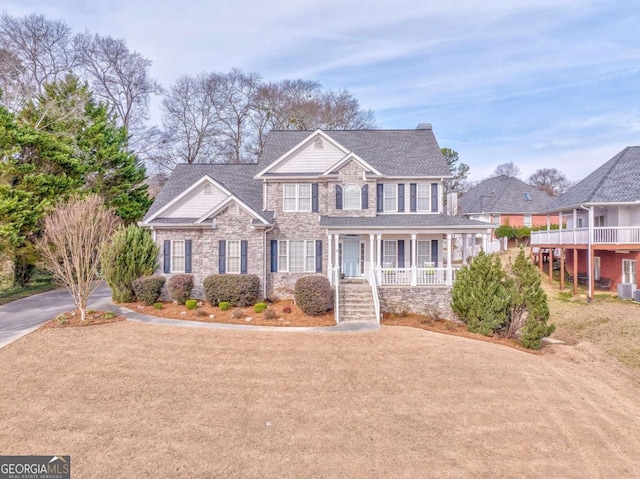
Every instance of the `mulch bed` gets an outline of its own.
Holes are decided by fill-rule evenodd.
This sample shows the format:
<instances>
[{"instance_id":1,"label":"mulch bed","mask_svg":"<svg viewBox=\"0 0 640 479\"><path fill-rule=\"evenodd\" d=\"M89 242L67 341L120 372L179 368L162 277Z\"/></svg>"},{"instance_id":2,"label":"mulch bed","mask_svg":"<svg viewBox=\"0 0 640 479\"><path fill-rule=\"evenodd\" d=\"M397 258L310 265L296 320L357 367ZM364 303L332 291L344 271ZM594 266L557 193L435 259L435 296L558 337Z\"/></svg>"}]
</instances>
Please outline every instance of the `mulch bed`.
<instances>
[{"instance_id":1,"label":"mulch bed","mask_svg":"<svg viewBox=\"0 0 640 479\"><path fill-rule=\"evenodd\" d=\"M111 312L88 310L84 321L81 321L79 310L73 310L57 316L57 317L45 323L40 327L45 328L57 328L80 327L108 324L125 320L124 316L118 316Z\"/></svg>"},{"instance_id":2,"label":"mulch bed","mask_svg":"<svg viewBox=\"0 0 640 479\"><path fill-rule=\"evenodd\" d=\"M436 319L426 316L413 313L398 314L392 313L384 313L382 324L389 326L401 326L412 327L445 334L457 336L499 344L534 354L542 354L538 351L525 348L516 340L496 336L485 336L480 334L467 331L465 324L448 320L440 319Z\"/></svg>"},{"instance_id":3,"label":"mulch bed","mask_svg":"<svg viewBox=\"0 0 640 479\"><path fill-rule=\"evenodd\" d=\"M335 326L334 315L331 311L319 316L310 316L301 311L291 300L283 300L274 302L267 302L268 309L276 312L276 318L272 319L265 318L263 313L256 313L252 306L241 308L233 308L223 311L218 307L214 307L205 301L194 310L188 310L185 306L170 302L162 302L162 309L156 309L141 302L127 303L121 305L134 311L149 315L171 319L219 323L266 326L287 326L291 327L318 326ZM242 311L242 317L234 319L233 315L236 310ZM283 312L287 308L291 309L289 313Z\"/></svg>"}]
</instances>

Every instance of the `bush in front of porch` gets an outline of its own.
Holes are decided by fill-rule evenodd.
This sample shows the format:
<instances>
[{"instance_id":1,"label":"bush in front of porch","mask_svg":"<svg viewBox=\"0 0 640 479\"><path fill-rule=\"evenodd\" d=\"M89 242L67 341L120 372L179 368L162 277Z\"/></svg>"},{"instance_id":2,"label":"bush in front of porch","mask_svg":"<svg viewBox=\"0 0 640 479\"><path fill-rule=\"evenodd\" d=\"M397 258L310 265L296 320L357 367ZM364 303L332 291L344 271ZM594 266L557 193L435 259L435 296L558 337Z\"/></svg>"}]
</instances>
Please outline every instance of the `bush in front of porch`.
<instances>
[{"instance_id":1,"label":"bush in front of porch","mask_svg":"<svg viewBox=\"0 0 640 479\"><path fill-rule=\"evenodd\" d=\"M313 316L323 314L332 308L331 299L332 295L331 286L328 279L324 276L314 275L316 276L307 276L299 278L296 282L294 290L294 296L296 305L305 313Z\"/></svg>"}]
</instances>

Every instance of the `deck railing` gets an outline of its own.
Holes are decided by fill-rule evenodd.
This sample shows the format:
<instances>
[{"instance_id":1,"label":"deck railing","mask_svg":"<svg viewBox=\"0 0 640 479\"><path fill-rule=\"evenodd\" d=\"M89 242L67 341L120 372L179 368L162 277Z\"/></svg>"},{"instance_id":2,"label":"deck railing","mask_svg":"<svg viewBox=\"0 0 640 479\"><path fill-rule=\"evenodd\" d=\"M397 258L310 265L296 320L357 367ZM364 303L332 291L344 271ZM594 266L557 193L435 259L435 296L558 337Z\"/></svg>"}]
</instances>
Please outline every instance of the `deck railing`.
<instances>
[{"instance_id":1,"label":"deck railing","mask_svg":"<svg viewBox=\"0 0 640 479\"><path fill-rule=\"evenodd\" d=\"M548 231L544 230L531 233L531 245L559 245L588 244L589 240L589 232L588 228L579 228L581 229L553 230ZM594 234L593 244L640 244L640 227L632 226L624 226L620 227L593 227Z\"/></svg>"},{"instance_id":2,"label":"deck railing","mask_svg":"<svg viewBox=\"0 0 640 479\"><path fill-rule=\"evenodd\" d=\"M442 267L412 268L377 267L375 273L380 286L407 286L414 285L418 286L439 285L451 285L455 280L456 271L462 267L455 265L450 268Z\"/></svg>"}]
</instances>

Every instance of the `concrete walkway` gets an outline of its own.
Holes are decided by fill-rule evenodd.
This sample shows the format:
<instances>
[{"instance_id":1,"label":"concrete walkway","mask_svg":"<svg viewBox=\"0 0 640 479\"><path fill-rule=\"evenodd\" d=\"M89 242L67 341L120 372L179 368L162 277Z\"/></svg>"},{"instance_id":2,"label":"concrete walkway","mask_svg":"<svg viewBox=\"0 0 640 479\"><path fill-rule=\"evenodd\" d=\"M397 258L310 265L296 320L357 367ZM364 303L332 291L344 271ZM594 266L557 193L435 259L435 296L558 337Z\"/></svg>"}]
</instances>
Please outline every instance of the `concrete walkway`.
<instances>
[{"instance_id":1,"label":"concrete walkway","mask_svg":"<svg viewBox=\"0 0 640 479\"><path fill-rule=\"evenodd\" d=\"M0 348L33 331L47 321L62 313L74 309L73 299L65 288L55 290L38 294L17 300L7 304L0 306ZM111 291L105 283L101 283L91 297L88 308L95 309L103 309L112 304L110 300Z\"/></svg>"},{"instance_id":2,"label":"concrete walkway","mask_svg":"<svg viewBox=\"0 0 640 479\"><path fill-rule=\"evenodd\" d=\"M14 341L36 329L44 323L58 315L74 308L73 300L66 289L62 288L34 295L0 306L0 348ZM112 311L132 321L160 325L214 329L260 331L309 332L333 332L374 331L380 329L379 325L373 322L351 321L328 327L289 327L240 325L168 319L142 314L111 303L111 291L105 283L101 283L91 297L89 304L90 309Z\"/></svg>"}]
</instances>

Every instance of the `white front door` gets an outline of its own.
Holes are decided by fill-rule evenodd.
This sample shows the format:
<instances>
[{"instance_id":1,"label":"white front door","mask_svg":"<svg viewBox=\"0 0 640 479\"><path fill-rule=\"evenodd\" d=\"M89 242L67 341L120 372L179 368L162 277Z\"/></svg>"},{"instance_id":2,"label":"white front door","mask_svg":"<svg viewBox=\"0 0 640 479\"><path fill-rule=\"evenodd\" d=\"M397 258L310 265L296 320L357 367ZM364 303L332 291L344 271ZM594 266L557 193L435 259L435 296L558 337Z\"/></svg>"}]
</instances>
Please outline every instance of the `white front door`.
<instances>
[{"instance_id":1,"label":"white front door","mask_svg":"<svg viewBox=\"0 0 640 479\"><path fill-rule=\"evenodd\" d=\"M342 242L342 254L343 260L342 271L346 277L360 277L360 239L344 239Z\"/></svg>"}]
</instances>

